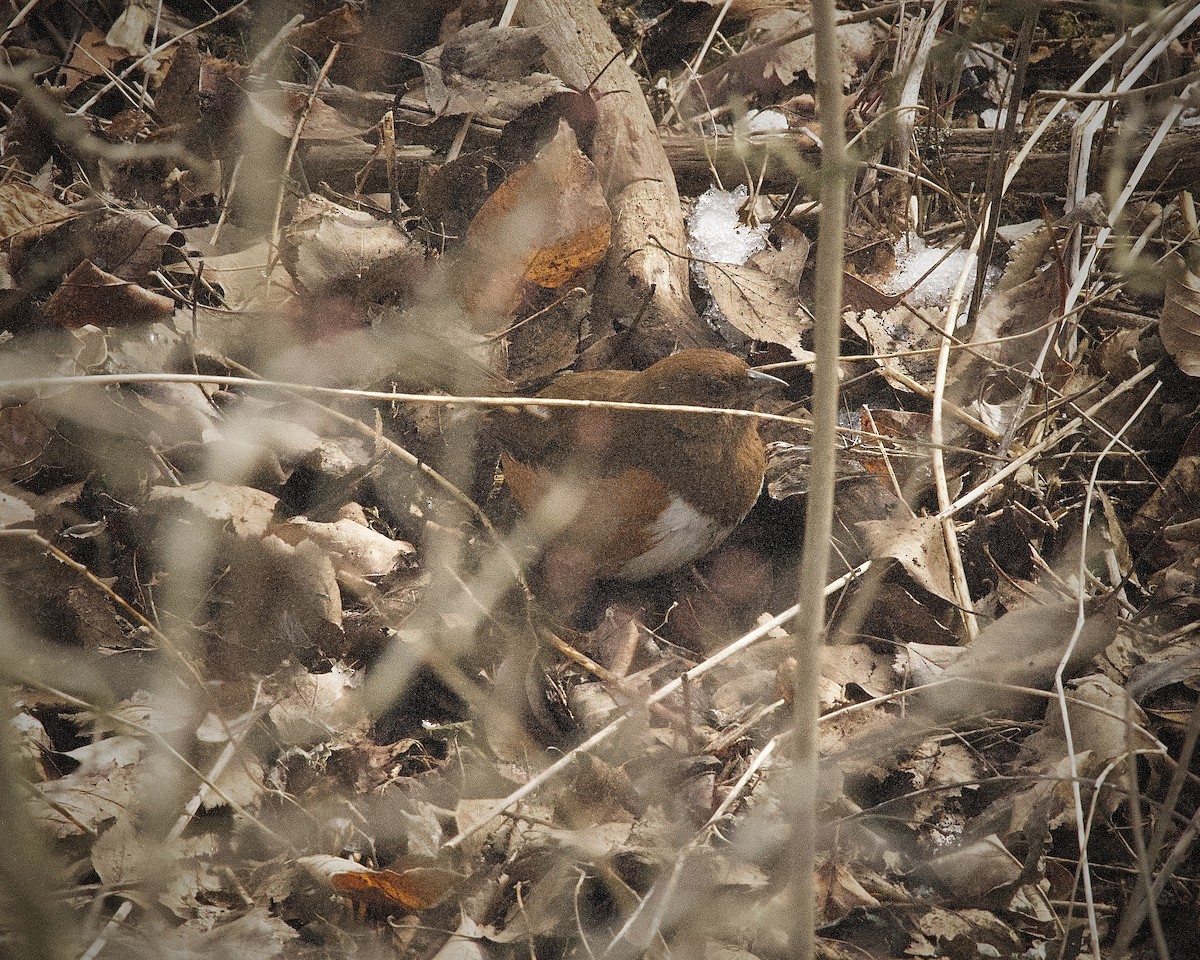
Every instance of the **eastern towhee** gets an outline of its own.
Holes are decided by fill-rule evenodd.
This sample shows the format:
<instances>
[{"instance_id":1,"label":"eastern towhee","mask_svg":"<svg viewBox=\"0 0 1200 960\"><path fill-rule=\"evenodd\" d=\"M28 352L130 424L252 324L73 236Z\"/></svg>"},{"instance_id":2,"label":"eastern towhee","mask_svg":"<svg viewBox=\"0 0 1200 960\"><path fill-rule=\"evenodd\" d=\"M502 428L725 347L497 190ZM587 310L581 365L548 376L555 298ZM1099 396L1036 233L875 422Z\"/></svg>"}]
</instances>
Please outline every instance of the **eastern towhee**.
<instances>
[{"instance_id":1,"label":"eastern towhee","mask_svg":"<svg viewBox=\"0 0 1200 960\"><path fill-rule=\"evenodd\" d=\"M498 410L489 417L499 445L505 482L526 514L545 504L552 491L564 492L553 535L543 550L541 574L557 595L570 595L597 579L641 580L672 571L706 554L729 535L755 504L763 485L766 457L756 420L747 417L694 413L611 410L600 408L527 407ZM565 374L535 396L750 410L766 391L786 384L780 379L751 369L744 361L716 349L692 349L670 356L639 372L605 370Z\"/></svg>"}]
</instances>

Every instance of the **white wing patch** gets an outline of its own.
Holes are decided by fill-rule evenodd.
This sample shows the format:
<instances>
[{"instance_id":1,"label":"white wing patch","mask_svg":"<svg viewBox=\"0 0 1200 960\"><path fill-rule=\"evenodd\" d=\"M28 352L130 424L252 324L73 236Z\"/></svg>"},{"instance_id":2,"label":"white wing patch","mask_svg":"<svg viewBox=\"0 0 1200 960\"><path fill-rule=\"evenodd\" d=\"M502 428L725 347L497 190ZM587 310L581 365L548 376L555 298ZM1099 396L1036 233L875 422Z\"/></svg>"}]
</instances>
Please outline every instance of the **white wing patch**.
<instances>
[{"instance_id":1,"label":"white wing patch","mask_svg":"<svg viewBox=\"0 0 1200 960\"><path fill-rule=\"evenodd\" d=\"M672 496L670 503L648 529L649 549L625 564L619 572L618 577L631 580L645 579L662 571L676 569L706 554L730 534L733 528L703 514L677 496Z\"/></svg>"}]
</instances>

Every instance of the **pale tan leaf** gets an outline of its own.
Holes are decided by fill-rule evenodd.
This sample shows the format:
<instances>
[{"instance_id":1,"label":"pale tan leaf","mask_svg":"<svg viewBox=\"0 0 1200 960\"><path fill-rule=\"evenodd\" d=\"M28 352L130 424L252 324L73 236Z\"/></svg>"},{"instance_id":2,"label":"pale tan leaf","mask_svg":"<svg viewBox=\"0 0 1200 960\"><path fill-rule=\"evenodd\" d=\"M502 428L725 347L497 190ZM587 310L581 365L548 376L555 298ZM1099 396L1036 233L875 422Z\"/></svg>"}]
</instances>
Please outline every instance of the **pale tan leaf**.
<instances>
[{"instance_id":1,"label":"pale tan leaf","mask_svg":"<svg viewBox=\"0 0 1200 960\"><path fill-rule=\"evenodd\" d=\"M35 817L59 838L78 836L97 831L105 822L127 816L136 804L139 790L145 786L137 775L137 767L114 767L103 773L81 774L77 771L64 777L39 785L36 789L39 797L32 804Z\"/></svg>"},{"instance_id":2,"label":"pale tan leaf","mask_svg":"<svg viewBox=\"0 0 1200 960\"><path fill-rule=\"evenodd\" d=\"M754 254L743 264L709 263L704 265L704 271L714 300L726 320L752 340L780 344L789 350L796 359L809 360L813 354L801 346L801 340L811 327L811 317L799 300L798 287L808 253L808 241L792 241L779 250L769 247Z\"/></svg>"},{"instance_id":3,"label":"pale tan leaf","mask_svg":"<svg viewBox=\"0 0 1200 960\"><path fill-rule=\"evenodd\" d=\"M301 935L280 918L270 915L265 907L255 908L238 918L214 927L211 922L187 924L169 931L156 946L160 955L182 957L203 957L209 960L266 960L281 954L284 944Z\"/></svg>"},{"instance_id":4,"label":"pale tan leaf","mask_svg":"<svg viewBox=\"0 0 1200 960\"><path fill-rule=\"evenodd\" d=\"M536 29L512 27L492 27L486 19L465 27L444 44L427 51L419 61L425 82L425 95L431 109L440 117L473 113L509 118L553 93L567 89L556 76L536 70L545 49Z\"/></svg>"},{"instance_id":5,"label":"pale tan leaf","mask_svg":"<svg viewBox=\"0 0 1200 960\"><path fill-rule=\"evenodd\" d=\"M862 886L851 871L841 861L830 859L818 868L816 875L817 898L822 921L826 923L838 920L856 908L870 909L880 906L879 901Z\"/></svg>"},{"instance_id":6,"label":"pale tan leaf","mask_svg":"<svg viewBox=\"0 0 1200 960\"><path fill-rule=\"evenodd\" d=\"M296 294L295 285L279 257L275 256L269 243L264 241L241 251L203 258L198 261L202 282L212 287L221 298L224 306L230 309L281 306L290 301ZM193 282L194 270L188 264L167 268L186 286Z\"/></svg>"},{"instance_id":7,"label":"pale tan leaf","mask_svg":"<svg viewBox=\"0 0 1200 960\"><path fill-rule=\"evenodd\" d=\"M889 558L898 561L916 583L929 592L951 603L956 603L955 594L951 582L941 522L934 517L914 517L905 520L861 521L856 525L870 543L872 559Z\"/></svg>"},{"instance_id":8,"label":"pale tan leaf","mask_svg":"<svg viewBox=\"0 0 1200 960\"><path fill-rule=\"evenodd\" d=\"M880 356L876 361L883 368L896 371L909 379L932 390L935 375L939 337L936 331L940 310L929 306L913 308L893 306L884 310L866 309L845 314L847 326L868 344L872 352ZM892 385L906 392L911 389L898 380L891 380Z\"/></svg>"},{"instance_id":9,"label":"pale tan leaf","mask_svg":"<svg viewBox=\"0 0 1200 960\"><path fill-rule=\"evenodd\" d=\"M780 87L789 85L801 72L816 80L816 51L815 36L811 35L774 48L770 56L762 66L762 77L775 81ZM837 29L844 83L849 83L861 67L871 61L880 32L873 22L839 24ZM763 31L758 35L760 43L767 43L793 29L807 25L809 13L790 10L770 12L753 20L752 29Z\"/></svg>"},{"instance_id":10,"label":"pale tan leaf","mask_svg":"<svg viewBox=\"0 0 1200 960\"><path fill-rule=\"evenodd\" d=\"M1180 370L1189 376L1200 377L1200 277L1190 270L1181 269L1176 271L1169 271L1166 295L1159 323L1159 334L1165 349Z\"/></svg>"},{"instance_id":11,"label":"pale tan leaf","mask_svg":"<svg viewBox=\"0 0 1200 960\"><path fill-rule=\"evenodd\" d=\"M178 487L157 487L150 492L149 502L160 515L173 515L194 526L203 522L214 532L221 530L240 538L256 538L264 535L273 521L278 499L269 493L245 486L233 486L215 481L203 481L199 483Z\"/></svg>"},{"instance_id":12,"label":"pale tan leaf","mask_svg":"<svg viewBox=\"0 0 1200 960\"><path fill-rule=\"evenodd\" d=\"M347 518L339 519L331 523L319 523L304 517L298 517L270 528L273 534L294 546L308 539L333 557L339 577L362 578L381 576L390 573L402 558L415 552L412 545L403 541L396 541L364 525Z\"/></svg>"},{"instance_id":13,"label":"pale tan leaf","mask_svg":"<svg viewBox=\"0 0 1200 960\"><path fill-rule=\"evenodd\" d=\"M392 222L374 218L368 213L335 203L315 194L310 194L299 202L293 219L284 233L280 254L290 274L309 294L332 289L339 295L353 294L369 300L407 290L424 258L423 248Z\"/></svg>"},{"instance_id":14,"label":"pale tan leaf","mask_svg":"<svg viewBox=\"0 0 1200 960\"><path fill-rule=\"evenodd\" d=\"M967 908L955 910L934 906L923 912L919 912L914 918L921 931L935 942L943 944L958 942L969 944L972 954L982 956L1011 956L1021 954L1020 939L1012 928L989 910ZM945 955L943 950L939 950L933 955L940 956Z\"/></svg>"},{"instance_id":15,"label":"pale tan leaf","mask_svg":"<svg viewBox=\"0 0 1200 960\"><path fill-rule=\"evenodd\" d=\"M19 180L13 180L0 186L0 240L10 252L24 248L37 239L48 234L81 215L54 198Z\"/></svg>"},{"instance_id":16,"label":"pale tan leaf","mask_svg":"<svg viewBox=\"0 0 1200 960\"><path fill-rule=\"evenodd\" d=\"M31 405L14 405L0 409L0 477L11 478L21 475L26 467L34 463L44 450L51 437L50 429L41 417L34 413Z\"/></svg>"},{"instance_id":17,"label":"pale tan leaf","mask_svg":"<svg viewBox=\"0 0 1200 960\"><path fill-rule=\"evenodd\" d=\"M248 99L253 117L280 136L290 141L295 134L297 124L304 119L300 134L300 141L327 141L348 140L367 132L371 125L350 122L335 108L316 98L309 106L306 92L271 89L251 92Z\"/></svg>"}]
</instances>

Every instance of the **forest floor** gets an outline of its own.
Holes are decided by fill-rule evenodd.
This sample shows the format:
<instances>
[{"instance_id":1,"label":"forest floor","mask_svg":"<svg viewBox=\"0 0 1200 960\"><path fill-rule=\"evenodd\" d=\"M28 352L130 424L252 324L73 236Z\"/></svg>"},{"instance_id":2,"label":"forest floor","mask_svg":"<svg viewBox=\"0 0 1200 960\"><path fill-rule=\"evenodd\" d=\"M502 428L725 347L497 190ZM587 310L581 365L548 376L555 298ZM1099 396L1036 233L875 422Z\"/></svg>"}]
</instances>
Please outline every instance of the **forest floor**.
<instances>
[{"instance_id":1,"label":"forest floor","mask_svg":"<svg viewBox=\"0 0 1200 960\"><path fill-rule=\"evenodd\" d=\"M819 957L1194 957L1200 930L1200 759L1200 229L1200 7L1194 4L842 2L838 52L815 50L804 0L427 0L417 3L43 2L24 5L3 30L0 334L0 671L11 706L0 742L0 952L16 957L106 957L789 958L795 917L794 830L814 834ZM496 416L568 369L640 369L682 347L727 349L789 383L760 407L770 466L759 503L729 541L694 565L640 584L598 583L571 615L547 601L521 519L497 469ZM822 662L797 664L792 641L804 530L822 133L813 92L817 69L842 70L853 165L845 254L838 479ZM795 809L792 688L798 670L821 674L819 819Z\"/></svg>"}]
</instances>

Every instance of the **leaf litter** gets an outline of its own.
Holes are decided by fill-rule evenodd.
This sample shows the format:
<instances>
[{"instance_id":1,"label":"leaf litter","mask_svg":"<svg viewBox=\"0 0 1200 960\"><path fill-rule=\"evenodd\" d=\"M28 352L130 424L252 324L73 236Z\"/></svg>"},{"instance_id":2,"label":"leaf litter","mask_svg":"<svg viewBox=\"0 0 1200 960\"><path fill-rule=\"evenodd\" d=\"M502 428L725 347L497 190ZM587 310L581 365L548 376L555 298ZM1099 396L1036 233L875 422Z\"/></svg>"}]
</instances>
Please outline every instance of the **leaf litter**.
<instances>
[{"instance_id":1,"label":"leaf litter","mask_svg":"<svg viewBox=\"0 0 1200 960\"><path fill-rule=\"evenodd\" d=\"M925 10L887 4L843 10L841 65L859 150L845 270L839 493L831 553L836 592L822 664L796 664L787 635L803 534L819 130L812 108L816 57L803 4L546 2L463 4L320 5L284 25L252 5L71 8L67 25L32 4L6 30L4 178L0 193L0 661L11 706L0 805L13 830L0 944L15 955L132 956L789 956L790 700L795 670L822 671L822 766L816 895L822 957L1188 956L1197 869L1190 828L1197 695L1198 341L1195 128L1187 85L1200 51L1192 5L1121 23L1040 12L1023 90L1010 90L1020 38L997 10L941 8L928 59L898 60L889 41L924 29ZM528 589L528 557L474 396L509 404L566 368L641 367L679 345L719 345L767 365L791 387L770 402L768 490L735 536L711 558L635 590L601 584L587 613L566 623ZM890 68L924 70L910 155L892 151ZM987 172L1009 111L1024 155L1003 190ZM970 303L976 226L995 227L980 303ZM1103 85L1138 90L1173 113L1157 138L1152 119ZM1072 161L1065 149L1074 124L1104 131ZM942 357L944 314L957 287L967 295ZM947 419L939 465L929 447L934 413ZM548 11L568 11L580 34L565 37ZM724 227L704 211L723 197Z\"/></svg>"}]
</instances>

